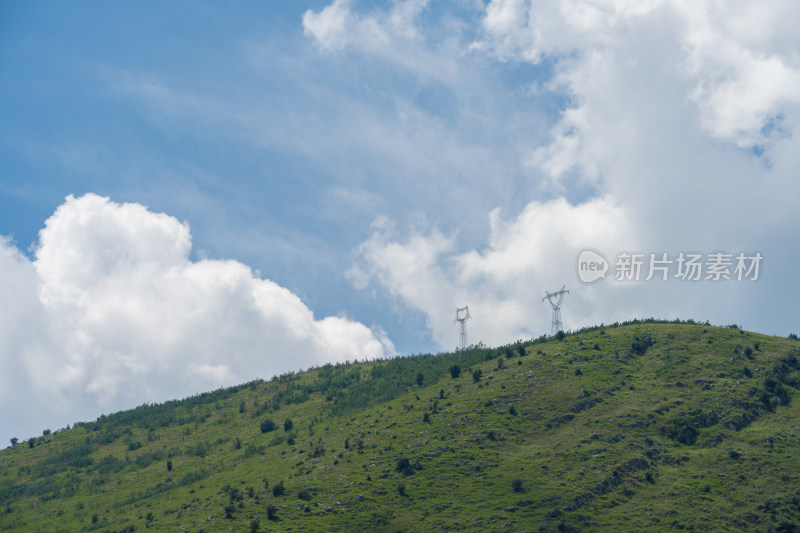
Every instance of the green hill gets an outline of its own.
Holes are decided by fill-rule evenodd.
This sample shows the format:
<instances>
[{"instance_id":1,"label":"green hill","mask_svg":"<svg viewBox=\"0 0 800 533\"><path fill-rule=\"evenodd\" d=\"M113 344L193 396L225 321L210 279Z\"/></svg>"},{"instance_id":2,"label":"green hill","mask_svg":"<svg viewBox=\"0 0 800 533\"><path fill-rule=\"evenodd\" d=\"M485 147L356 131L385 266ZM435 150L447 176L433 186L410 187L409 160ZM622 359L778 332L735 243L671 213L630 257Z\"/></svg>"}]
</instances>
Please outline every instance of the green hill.
<instances>
[{"instance_id":1,"label":"green hill","mask_svg":"<svg viewBox=\"0 0 800 533\"><path fill-rule=\"evenodd\" d=\"M637 321L627 324L592 328L564 336L492 348L477 347L464 352L335 365L156 405L143 406L22 442L0 452L0 531L296 531L741 531L800 531L800 399L800 341L707 325Z\"/></svg>"}]
</instances>

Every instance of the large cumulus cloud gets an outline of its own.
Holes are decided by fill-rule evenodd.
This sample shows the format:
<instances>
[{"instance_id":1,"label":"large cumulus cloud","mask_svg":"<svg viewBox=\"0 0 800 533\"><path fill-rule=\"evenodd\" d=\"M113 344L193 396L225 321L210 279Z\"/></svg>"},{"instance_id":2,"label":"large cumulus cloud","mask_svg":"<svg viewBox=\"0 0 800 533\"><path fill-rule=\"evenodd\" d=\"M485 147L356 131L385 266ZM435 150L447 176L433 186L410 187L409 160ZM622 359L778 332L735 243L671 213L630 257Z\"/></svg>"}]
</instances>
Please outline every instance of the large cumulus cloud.
<instances>
[{"instance_id":1,"label":"large cumulus cloud","mask_svg":"<svg viewBox=\"0 0 800 533\"><path fill-rule=\"evenodd\" d=\"M69 197L46 222L31 262L5 238L0 249L0 294L0 364L4 381L1 393L3 430L25 436L43 430L30 424L57 426L141 403L164 400L323 363L382 356L394 348L388 338L362 324L340 316L317 319L296 295L234 260L192 260L189 225L165 214L153 213L140 204L119 204L91 193L79 198Z\"/></svg>"}]
</instances>

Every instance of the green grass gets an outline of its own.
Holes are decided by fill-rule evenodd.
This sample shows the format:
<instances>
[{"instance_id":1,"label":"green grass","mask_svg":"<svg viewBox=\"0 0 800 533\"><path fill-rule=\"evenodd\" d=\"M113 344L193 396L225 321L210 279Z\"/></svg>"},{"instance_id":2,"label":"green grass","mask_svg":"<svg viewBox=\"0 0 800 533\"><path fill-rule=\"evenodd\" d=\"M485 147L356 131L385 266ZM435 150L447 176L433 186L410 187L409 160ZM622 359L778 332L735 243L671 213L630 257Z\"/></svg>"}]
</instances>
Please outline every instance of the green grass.
<instances>
[{"instance_id":1,"label":"green grass","mask_svg":"<svg viewBox=\"0 0 800 533\"><path fill-rule=\"evenodd\" d=\"M145 406L36 438L32 449L26 440L0 452L0 531L251 531L257 519L259 531L676 531L787 531L800 530L800 440L798 432L800 369L800 341L745 332L736 327L649 322L593 328L566 336L563 341L542 339L495 349L479 347L466 352L330 366L154 406ZM266 418L275 421L275 430L261 433ZM454 380L448 369L456 363L462 371ZM283 427L287 417L294 422L288 433ZM282 481L285 492L272 491Z\"/></svg>"}]
</instances>

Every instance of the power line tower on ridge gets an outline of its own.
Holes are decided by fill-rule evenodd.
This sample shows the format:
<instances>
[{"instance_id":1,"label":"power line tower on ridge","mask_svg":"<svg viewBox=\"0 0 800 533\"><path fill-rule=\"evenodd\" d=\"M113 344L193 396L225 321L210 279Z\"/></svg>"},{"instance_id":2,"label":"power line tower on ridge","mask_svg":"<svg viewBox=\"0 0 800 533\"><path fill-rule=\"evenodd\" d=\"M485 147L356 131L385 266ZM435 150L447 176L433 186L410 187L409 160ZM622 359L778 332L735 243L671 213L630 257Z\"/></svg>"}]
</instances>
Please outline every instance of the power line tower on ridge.
<instances>
[{"instance_id":1,"label":"power line tower on ridge","mask_svg":"<svg viewBox=\"0 0 800 533\"><path fill-rule=\"evenodd\" d=\"M467 341L466 320L471 318L468 306L464 306L466 307L456 309L456 317L454 323L455 324L456 322L460 323L460 341L459 350L464 351L467 347Z\"/></svg>"},{"instance_id":2,"label":"power line tower on ridge","mask_svg":"<svg viewBox=\"0 0 800 533\"><path fill-rule=\"evenodd\" d=\"M546 297L542 298L542 301L548 300L553 310L551 330L551 335L556 335L559 331L563 331L563 324L562 324L560 307L565 294L569 294L569 291L565 290L565 284L560 291L550 293L546 291Z\"/></svg>"}]
</instances>

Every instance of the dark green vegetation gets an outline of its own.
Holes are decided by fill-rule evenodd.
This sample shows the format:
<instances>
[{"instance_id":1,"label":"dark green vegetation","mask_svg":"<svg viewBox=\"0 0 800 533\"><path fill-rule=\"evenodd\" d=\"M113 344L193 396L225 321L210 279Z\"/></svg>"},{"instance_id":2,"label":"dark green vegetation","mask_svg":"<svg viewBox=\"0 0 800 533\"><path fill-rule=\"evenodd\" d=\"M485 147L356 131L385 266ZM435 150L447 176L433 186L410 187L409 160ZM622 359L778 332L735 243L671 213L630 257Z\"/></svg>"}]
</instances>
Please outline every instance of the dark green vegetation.
<instances>
[{"instance_id":1,"label":"dark green vegetation","mask_svg":"<svg viewBox=\"0 0 800 533\"><path fill-rule=\"evenodd\" d=\"M243 531L640 531L711 530L800 531L800 341L705 325L648 321L587 329L558 339L544 339L492 349L480 347L461 353L329 366L158 405L143 406L19 443L0 452L0 531Z\"/></svg>"}]
</instances>

